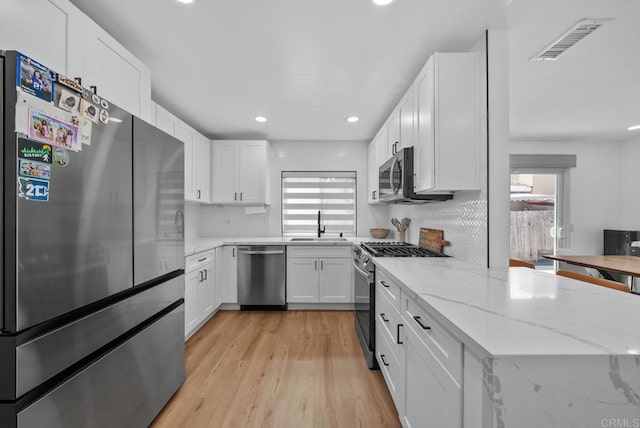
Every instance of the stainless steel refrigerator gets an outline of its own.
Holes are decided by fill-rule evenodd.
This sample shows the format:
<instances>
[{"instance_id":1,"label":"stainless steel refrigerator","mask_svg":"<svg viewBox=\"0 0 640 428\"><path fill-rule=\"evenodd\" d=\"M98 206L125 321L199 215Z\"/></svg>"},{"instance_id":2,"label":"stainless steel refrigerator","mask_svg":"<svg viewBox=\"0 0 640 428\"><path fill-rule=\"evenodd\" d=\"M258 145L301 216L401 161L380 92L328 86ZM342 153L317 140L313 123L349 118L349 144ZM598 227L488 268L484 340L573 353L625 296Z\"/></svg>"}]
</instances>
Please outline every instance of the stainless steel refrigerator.
<instances>
[{"instance_id":1,"label":"stainless steel refrigerator","mask_svg":"<svg viewBox=\"0 0 640 428\"><path fill-rule=\"evenodd\" d=\"M14 51L0 52L0 134L2 138L1 181L3 211L0 311L0 427L148 426L184 380L184 298L183 148L181 143L31 58Z\"/></svg>"}]
</instances>

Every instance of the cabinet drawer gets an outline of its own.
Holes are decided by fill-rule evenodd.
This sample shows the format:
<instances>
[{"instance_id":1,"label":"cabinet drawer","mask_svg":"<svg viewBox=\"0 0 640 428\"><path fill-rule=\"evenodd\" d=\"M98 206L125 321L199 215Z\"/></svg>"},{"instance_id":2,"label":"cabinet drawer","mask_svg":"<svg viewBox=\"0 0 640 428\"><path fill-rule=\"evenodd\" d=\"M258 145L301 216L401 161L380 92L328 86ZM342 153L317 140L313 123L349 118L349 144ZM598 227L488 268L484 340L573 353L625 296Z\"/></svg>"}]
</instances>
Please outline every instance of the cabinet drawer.
<instances>
[{"instance_id":1,"label":"cabinet drawer","mask_svg":"<svg viewBox=\"0 0 640 428\"><path fill-rule=\"evenodd\" d=\"M376 288L375 302L376 326L380 327L391 343L396 344L398 341L398 325L402 323L400 312L395 308L394 304L388 299L386 289L381 285L377 283Z\"/></svg>"},{"instance_id":2,"label":"cabinet drawer","mask_svg":"<svg viewBox=\"0 0 640 428\"><path fill-rule=\"evenodd\" d=\"M393 345L390 345L382 328L376 328L376 356L379 366L397 409L400 415L403 408L404 378L404 366L398 358L396 354L393 350Z\"/></svg>"},{"instance_id":3,"label":"cabinet drawer","mask_svg":"<svg viewBox=\"0 0 640 428\"><path fill-rule=\"evenodd\" d=\"M397 311L401 311L400 296L400 287L389 278L385 273L378 269L376 272L376 285L381 287L384 291L384 295L388 298L392 305Z\"/></svg>"},{"instance_id":4,"label":"cabinet drawer","mask_svg":"<svg viewBox=\"0 0 640 428\"><path fill-rule=\"evenodd\" d=\"M315 245L295 246L289 245L287 249L287 257L292 258L351 258L351 246L347 245Z\"/></svg>"},{"instance_id":5,"label":"cabinet drawer","mask_svg":"<svg viewBox=\"0 0 640 428\"><path fill-rule=\"evenodd\" d=\"M420 340L433 354L443 367L447 370L450 375L458 384L462 385L462 372L463 364L462 360L463 348L462 343L452 335L440 324L424 309L413 300L405 296L402 298L403 306L403 316L408 327L413 330Z\"/></svg>"},{"instance_id":6,"label":"cabinet drawer","mask_svg":"<svg viewBox=\"0 0 640 428\"><path fill-rule=\"evenodd\" d=\"M210 250L193 255L186 258L185 263L186 272L190 272L199 268L206 264L210 263L214 261L214 254L213 250Z\"/></svg>"}]
</instances>

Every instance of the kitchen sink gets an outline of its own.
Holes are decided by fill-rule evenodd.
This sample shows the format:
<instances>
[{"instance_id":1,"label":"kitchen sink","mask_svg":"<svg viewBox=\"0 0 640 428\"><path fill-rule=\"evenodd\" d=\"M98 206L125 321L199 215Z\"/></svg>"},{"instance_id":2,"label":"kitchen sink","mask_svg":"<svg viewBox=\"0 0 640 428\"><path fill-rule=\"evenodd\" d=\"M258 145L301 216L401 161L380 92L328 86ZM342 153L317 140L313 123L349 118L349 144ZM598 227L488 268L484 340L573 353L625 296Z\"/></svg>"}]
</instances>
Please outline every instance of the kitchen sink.
<instances>
[{"instance_id":1,"label":"kitchen sink","mask_svg":"<svg viewBox=\"0 0 640 428\"><path fill-rule=\"evenodd\" d=\"M342 242L347 241L347 238L339 237L323 237L319 238L311 237L298 237L294 238L290 238L290 242Z\"/></svg>"}]
</instances>

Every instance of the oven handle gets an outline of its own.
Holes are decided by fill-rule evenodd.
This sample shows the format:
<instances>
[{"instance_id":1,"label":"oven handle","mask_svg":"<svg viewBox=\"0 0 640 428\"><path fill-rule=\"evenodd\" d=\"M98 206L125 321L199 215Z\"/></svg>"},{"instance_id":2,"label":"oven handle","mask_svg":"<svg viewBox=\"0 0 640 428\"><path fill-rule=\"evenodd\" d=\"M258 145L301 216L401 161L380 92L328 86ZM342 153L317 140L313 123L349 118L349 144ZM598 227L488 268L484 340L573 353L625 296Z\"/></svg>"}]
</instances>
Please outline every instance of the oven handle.
<instances>
[{"instance_id":1,"label":"oven handle","mask_svg":"<svg viewBox=\"0 0 640 428\"><path fill-rule=\"evenodd\" d=\"M370 273L362 269L357 265L355 263L355 259L353 263L354 268L359 274L363 276L368 280L370 279Z\"/></svg>"}]
</instances>

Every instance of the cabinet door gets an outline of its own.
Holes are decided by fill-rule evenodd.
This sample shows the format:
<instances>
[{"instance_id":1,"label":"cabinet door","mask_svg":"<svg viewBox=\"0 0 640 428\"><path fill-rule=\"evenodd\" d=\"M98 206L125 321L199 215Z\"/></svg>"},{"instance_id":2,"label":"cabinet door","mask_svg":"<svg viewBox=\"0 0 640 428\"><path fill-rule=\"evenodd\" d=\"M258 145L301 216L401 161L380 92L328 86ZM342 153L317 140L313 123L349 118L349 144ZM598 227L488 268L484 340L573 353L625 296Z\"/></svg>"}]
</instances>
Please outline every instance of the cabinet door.
<instances>
[{"instance_id":1,"label":"cabinet door","mask_svg":"<svg viewBox=\"0 0 640 428\"><path fill-rule=\"evenodd\" d=\"M403 418L405 427L412 428L425 427L425 421L429 421L429 426L458 428L462 427L462 387L453 380L428 349L420 341L418 337L410 328L406 328L406 387L405 406Z\"/></svg>"},{"instance_id":2,"label":"cabinet door","mask_svg":"<svg viewBox=\"0 0 640 428\"><path fill-rule=\"evenodd\" d=\"M178 124L178 133L177 138L185 143L184 153L184 158L185 166L184 171L185 193L184 191L185 200L192 201L198 201L196 197L197 193L195 192L193 159L194 155L194 143L195 131L184 122L180 121Z\"/></svg>"},{"instance_id":3,"label":"cabinet door","mask_svg":"<svg viewBox=\"0 0 640 428\"><path fill-rule=\"evenodd\" d=\"M392 156L399 152L400 148L400 117L399 110L395 109L389 119L387 126L387 134L388 138L387 143L389 156Z\"/></svg>"},{"instance_id":4,"label":"cabinet door","mask_svg":"<svg viewBox=\"0 0 640 428\"><path fill-rule=\"evenodd\" d=\"M198 300L198 290L200 285L201 279L200 271L195 271L186 275L185 282L185 337L191 334L199 322L201 313L199 309Z\"/></svg>"},{"instance_id":5,"label":"cabinet door","mask_svg":"<svg viewBox=\"0 0 640 428\"><path fill-rule=\"evenodd\" d=\"M318 303L318 287L319 265L318 259L312 258L289 258L287 261L287 303Z\"/></svg>"},{"instance_id":6,"label":"cabinet door","mask_svg":"<svg viewBox=\"0 0 640 428\"><path fill-rule=\"evenodd\" d=\"M379 203L378 197L379 179L378 181L379 170L377 164L376 138L368 145L368 203Z\"/></svg>"},{"instance_id":7,"label":"cabinet door","mask_svg":"<svg viewBox=\"0 0 640 428\"><path fill-rule=\"evenodd\" d=\"M2 2L0 17L0 39L2 43L2 49L14 49L19 51L57 72L72 77L82 77L83 26L85 17L80 10L66 0L41 0L35 1L7 0Z\"/></svg>"},{"instance_id":8,"label":"cabinet door","mask_svg":"<svg viewBox=\"0 0 640 428\"><path fill-rule=\"evenodd\" d=\"M156 107L156 117L155 126L168 134L173 136L179 139L179 132L180 120L174 115L158 104Z\"/></svg>"},{"instance_id":9,"label":"cabinet door","mask_svg":"<svg viewBox=\"0 0 640 428\"><path fill-rule=\"evenodd\" d=\"M414 149L415 192L432 190L435 185L435 81L435 60L433 56L427 62L425 66L416 79L414 83L416 114L416 143Z\"/></svg>"},{"instance_id":10,"label":"cabinet door","mask_svg":"<svg viewBox=\"0 0 640 428\"><path fill-rule=\"evenodd\" d=\"M265 199L266 161L266 144L263 140L253 142L245 142L240 145L241 152L239 157L238 174L238 187L239 193L238 197L241 202L264 203Z\"/></svg>"},{"instance_id":11,"label":"cabinet door","mask_svg":"<svg viewBox=\"0 0 640 428\"><path fill-rule=\"evenodd\" d=\"M399 127L399 139L400 143L397 148L398 152L401 148L412 147L414 144L414 95L413 93L414 89L412 85L407 92L401 101L398 107Z\"/></svg>"},{"instance_id":12,"label":"cabinet door","mask_svg":"<svg viewBox=\"0 0 640 428\"><path fill-rule=\"evenodd\" d=\"M212 141L212 163L211 202L218 203L232 203L238 201L237 181L236 177L237 149L236 147L238 143L233 141Z\"/></svg>"},{"instance_id":13,"label":"cabinet door","mask_svg":"<svg viewBox=\"0 0 640 428\"><path fill-rule=\"evenodd\" d=\"M210 198L210 157L210 142L207 138L196 132L194 138L193 163L193 183L195 195L195 199L200 202L209 202Z\"/></svg>"},{"instance_id":14,"label":"cabinet door","mask_svg":"<svg viewBox=\"0 0 640 428\"><path fill-rule=\"evenodd\" d=\"M319 286L319 302L324 303L349 303L353 302L353 271L351 259L328 258L319 260L320 267Z\"/></svg>"},{"instance_id":15,"label":"cabinet door","mask_svg":"<svg viewBox=\"0 0 640 428\"><path fill-rule=\"evenodd\" d=\"M223 246L223 265L222 267L224 272L223 277L223 303L237 304L237 246Z\"/></svg>"},{"instance_id":16,"label":"cabinet door","mask_svg":"<svg viewBox=\"0 0 640 428\"><path fill-rule=\"evenodd\" d=\"M83 77L83 85L87 87L93 85L97 87L98 95L104 97L129 112L147 121L150 121L151 85L150 70L112 37L90 19L86 17L84 36L85 41L83 55L84 64Z\"/></svg>"},{"instance_id":17,"label":"cabinet door","mask_svg":"<svg viewBox=\"0 0 640 428\"><path fill-rule=\"evenodd\" d=\"M208 263L201 268L202 276L202 280L199 284L198 300L201 313L201 319L203 319L209 315L215 310L216 306L215 277L215 263Z\"/></svg>"},{"instance_id":18,"label":"cabinet door","mask_svg":"<svg viewBox=\"0 0 640 428\"><path fill-rule=\"evenodd\" d=\"M219 247L215 249L215 260L217 263L217 267L215 270L214 283L215 293L215 301L214 310L219 308L223 302L224 294L223 282L224 272L223 273L224 267L223 247Z\"/></svg>"},{"instance_id":19,"label":"cabinet door","mask_svg":"<svg viewBox=\"0 0 640 428\"><path fill-rule=\"evenodd\" d=\"M390 149L388 142L388 138L387 127L385 123L385 126L381 129L376 138L376 169L379 170L379 167L390 158L391 154Z\"/></svg>"}]
</instances>

